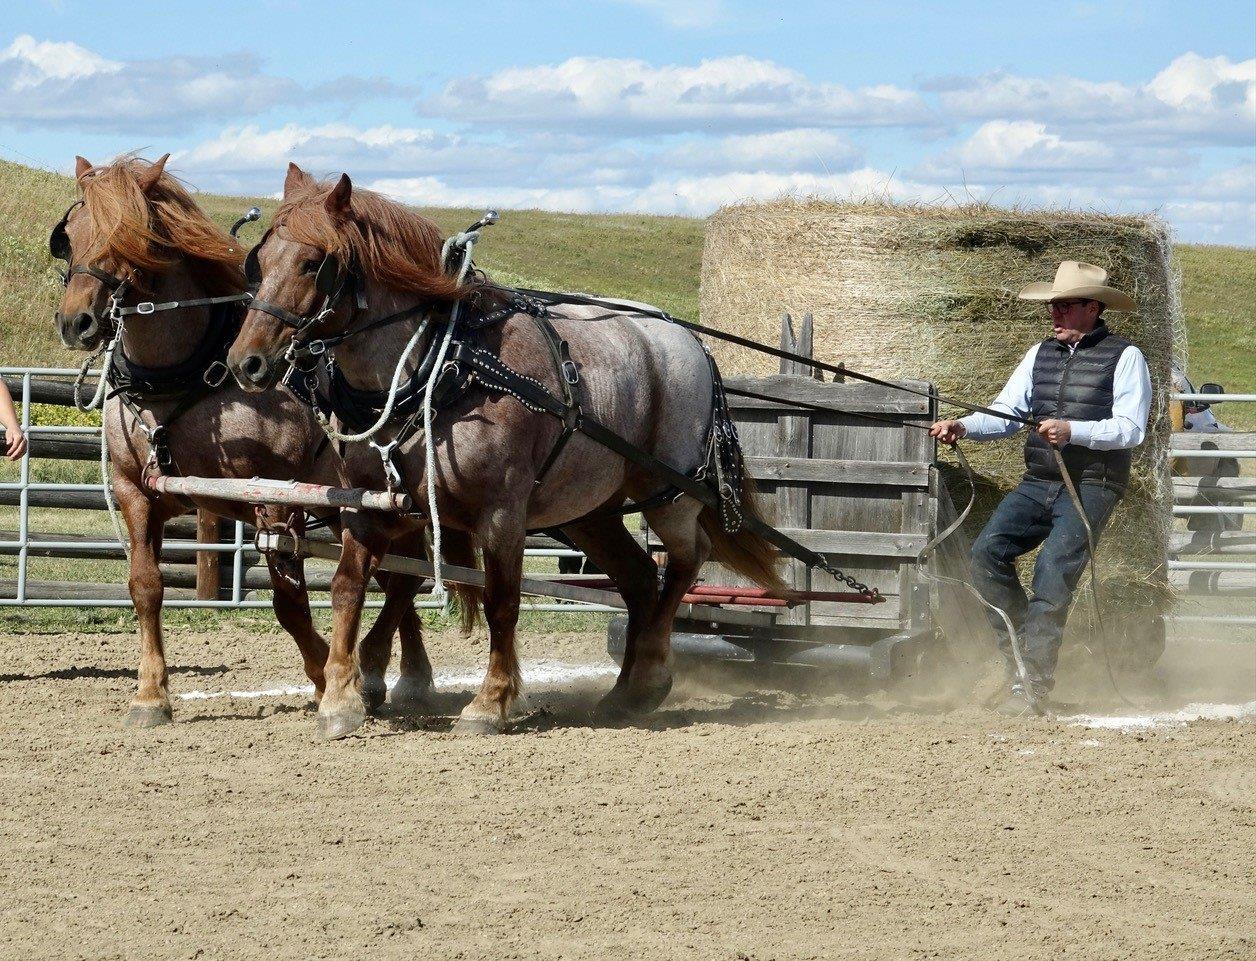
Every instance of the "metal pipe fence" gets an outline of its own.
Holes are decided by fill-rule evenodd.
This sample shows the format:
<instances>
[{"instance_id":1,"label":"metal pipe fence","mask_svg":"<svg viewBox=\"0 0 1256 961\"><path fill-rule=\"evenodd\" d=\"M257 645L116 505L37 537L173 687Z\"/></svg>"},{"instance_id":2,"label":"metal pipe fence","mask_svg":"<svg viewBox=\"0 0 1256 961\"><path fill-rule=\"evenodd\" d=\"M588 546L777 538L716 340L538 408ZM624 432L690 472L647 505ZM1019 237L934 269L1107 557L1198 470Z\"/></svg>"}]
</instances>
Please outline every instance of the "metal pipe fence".
<instances>
[{"instance_id":1,"label":"metal pipe fence","mask_svg":"<svg viewBox=\"0 0 1256 961\"><path fill-rule=\"evenodd\" d=\"M57 494L100 495L95 511L107 511L105 483L32 481L32 460L41 458L89 463L84 449L71 451L72 457L40 452L40 438L74 438L101 444L100 426L41 424L34 419L33 405L41 403L72 408L70 389L80 371L70 368L0 366L0 373L10 385L21 413L20 423L30 442L17 467L18 480L0 482L0 497L16 495L17 526L16 537L0 538L0 555L16 556L15 586L0 595L0 607L132 607L131 599L116 596L118 583L109 581L53 581L36 584L30 577L32 556L123 561L126 557L125 547L114 536L74 535L36 532L31 522L32 494ZM243 521L231 521L225 538L213 542L178 536L165 538L162 556L194 557L208 552L222 556L223 585L218 598L186 597L181 589L167 590L165 607L204 609L267 609L271 600L258 596L259 589L245 584L245 576L259 557ZM525 602L522 609L543 612L615 612L613 607L575 602ZM534 558L584 558L580 552L559 547L528 547L524 555ZM328 609L331 605L324 591L311 591L311 608ZM416 602L421 609L441 609L444 602L429 599ZM53 592L64 586L65 597L31 596ZM381 607L382 599L370 598L369 607ZM73 506L93 510L88 502L78 501ZM92 369L87 375L92 383L100 372Z\"/></svg>"},{"instance_id":2,"label":"metal pipe fence","mask_svg":"<svg viewBox=\"0 0 1256 961\"><path fill-rule=\"evenodd\" d=\"M1189 477L1174 475L1172 516L1186 525L1185 541L1176 545L1167 564L1172 584L1183 597L1171 620L1178 624L1246 627L1256 625L1256 561L1218 559L1252 553L1252 533L1245 528L1246 517L1256 514L1256 507L1249 504L1256 477L1244 476L1241 464L1256 457L1256 433L1228 431L1213 432L1185 430L1172 434L1169 455ZM1170 395L1170 400L1214 404L1256 402L1256 394L1205 394L1177 392Z\"/></svg>"}]
</instances>

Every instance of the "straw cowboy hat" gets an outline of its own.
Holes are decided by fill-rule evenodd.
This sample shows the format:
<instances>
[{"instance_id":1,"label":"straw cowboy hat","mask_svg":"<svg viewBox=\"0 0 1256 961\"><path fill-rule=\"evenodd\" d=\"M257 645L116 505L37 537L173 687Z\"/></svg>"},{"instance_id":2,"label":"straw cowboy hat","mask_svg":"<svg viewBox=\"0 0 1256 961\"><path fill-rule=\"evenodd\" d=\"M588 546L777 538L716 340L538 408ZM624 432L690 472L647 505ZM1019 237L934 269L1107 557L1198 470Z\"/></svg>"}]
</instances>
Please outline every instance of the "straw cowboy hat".
<instances>
[{"instance_id":1,"label":"straw cowboy hat","mask_svg":"<svg viewBox=\"0 0 1256 961\"><path fill-rule=\"evenodd\" d=\"M1076 298L1099 301L1109 308L1125 311L1136 309L1135 301L1122 291L1108 285L1108 272L1102 268L1088 263L1068 260L1060 263L1053 282L1036 282L1023 287L1018 295L1019 299L1035 301L1050 301Z\"/></svg>"}]
</instances>

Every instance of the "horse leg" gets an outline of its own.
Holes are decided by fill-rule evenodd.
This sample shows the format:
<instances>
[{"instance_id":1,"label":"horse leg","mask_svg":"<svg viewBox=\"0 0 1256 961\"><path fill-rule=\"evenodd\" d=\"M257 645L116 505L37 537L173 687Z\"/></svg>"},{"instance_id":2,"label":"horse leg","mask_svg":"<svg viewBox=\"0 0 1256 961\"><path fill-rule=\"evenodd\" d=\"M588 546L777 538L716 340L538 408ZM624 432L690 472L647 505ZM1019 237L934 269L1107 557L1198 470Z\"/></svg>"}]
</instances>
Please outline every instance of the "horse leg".
<instances>
[{"instance_id":1,"label":"horse leg","mask_svg":"<svg viewBox=\"0 0 1256 961\"><path fill-rule=\"evenodd\" d=\"M525 539L523 509L499 507L492 514L486 530L480 532L480 541L484 546L485 587L483 605L490 636L489 665L479 692L463 710L455 726L455 732L462 734L500 733L507 724L512 704L522 688L515 646Z\"/></svg>"},{"instance_id":2,"label":"horse leg","mask_svg":"<svg viewBox=\"0 0 1256 961\"><path fill-rule=\"evenodd\" d=\"M636 658L637 639L648 623L658 597L658 568L651 556L629 533L620 517L607 517L565 526L563 531L590 560L613 580L628 609L625 650L621 670L616 682L616 688L626 685Z\"/></svg>"},{"instance_id":3,"label":"horse leg","mask_svg":"<svg viewBox=\"0 0 1256 961\"><path fill-rule=\"evenodd\" d=\"M130 545L130 572L128 585L138 620L140 649L137 692L126 718L126 725L145 729L172 721L161 619L164 591L159 566L165 513L129 479L115 474L114 483L115 497L128 529Z\"/></svg>"},{"instance_id":4,"label":"horse leg","mask_svg":"<svg viewBox=\"0 0 1256 961\"><path fill-rule=\"evenodd\" d=\"M359 644L359 663L362 675L361 692L368 711L375 712L388 697L385 674L391 658L392 638L400 628L401 642L401 677L395 686L393 700L397 703L396 688L413 693L409 700L421 700L432 687L431 666L423 646L421 623L412 605L424 578L394 572L376 571L375 577L384 589L385 601L375 622ZM395 551L410 556L408 551Z\"/></svg>"},{"instance_id":5,"label":"horse leg","mask_svg":"<svg viewBox=\"0 0 1256 961\"><path fill-rule=\"evenodd\" d=\"M388 547L389 538L356 513L343 525L341 557L331 583L331 599L333 614L333 634L325 669L326 683L324 695L319 705L318 729L321 736L329 740L343 737L358 729L365 720L366 712L361 692L356 646L367 585Z\"/></svg>"},{"instance_id":6,"label":"horse leg","mask_svg":"<svg viewBox=\"0 0 1256 961\"><path fill-rule=\"evenodd\" d=\"M710 541L697 522L702 506L692 498L684 497L674 503L646 512L650 527L664 544L668 555L661 592L645 627L637 639L634 658L626 673L599 705L599 710L609 716L649 713L662 703L672 687L671 660L671 633L677 608L692 586L710 553Z\"/></svg>"},{"instance_id":7,"label":"horse leg","mask_svg":"<svg viewBox=\"0 0 1256 961\"><path fill-rule=\"evenodd\" d=\"M283 556L271 551L266 557L273 593L273 608L279 623L294 639L302 656L305 673L314 685L314 695L316 703L322 699L325 684L324 669L329 649L327 643L315 627L311 612L302 558ZM270 523L283 525L288 512L271 508ZM304 532L303 517L296 520L296 532L300 537Z\"/></svg>"},{"instance_id":8,"label":"horse leg","mask_svg":"<svg viewBox=\"0 0 1256 961\"><path fill-rule=\"evenodd\" d=\"M433 691L433 670L423 641L421 620L414 606L414 599L423 583L422 577L378 571L376 577L385 576L389 579L384 589L390 600L394 592L406 597L406 602L399 608L396 626L400 636L400 675L388 697L393 706L402 709L414 709L426 703ZM425 531L419 530L393 540L392 553L417 558L425 557ZM361 658L366 671L366 645L374 628L363 642L364 653ZM391 633L386 643L391 647Z\"/></svg>"}]
</instances>

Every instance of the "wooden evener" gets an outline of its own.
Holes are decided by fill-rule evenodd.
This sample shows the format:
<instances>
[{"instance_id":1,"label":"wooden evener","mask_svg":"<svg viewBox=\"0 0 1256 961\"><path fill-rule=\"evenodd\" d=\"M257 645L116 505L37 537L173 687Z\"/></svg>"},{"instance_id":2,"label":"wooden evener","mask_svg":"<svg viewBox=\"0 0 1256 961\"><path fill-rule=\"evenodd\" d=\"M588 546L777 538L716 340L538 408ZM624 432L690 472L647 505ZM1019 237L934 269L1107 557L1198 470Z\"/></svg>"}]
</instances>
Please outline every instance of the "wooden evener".
<instances>
[{"instance_id":1,"label":"wooden evener","mask_svg":"<svg viewBox=\"0 0 1256 961\"><path fill-rule=\"evenodd\" d=\"M406 493L375 491L358 488L340 488L299 482L262 479L222 479L195 477L177 477L150 474L146 481L148 487L158 492L182 496L205 497L236 502L306 507L352 508L391 511L408 511L411 506L411 498Z\"/></svg>"}]
</instances>

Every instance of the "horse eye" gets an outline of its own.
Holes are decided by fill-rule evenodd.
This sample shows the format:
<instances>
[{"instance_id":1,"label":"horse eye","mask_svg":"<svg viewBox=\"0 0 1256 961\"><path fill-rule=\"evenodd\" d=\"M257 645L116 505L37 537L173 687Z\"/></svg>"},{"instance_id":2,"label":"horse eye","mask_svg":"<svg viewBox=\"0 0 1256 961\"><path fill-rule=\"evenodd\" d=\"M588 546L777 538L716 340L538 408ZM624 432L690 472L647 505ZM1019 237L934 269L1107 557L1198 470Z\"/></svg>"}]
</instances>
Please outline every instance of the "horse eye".
<instances>
[{"instance_id":1,"label":"horse eye","mask_svg":"<svg viewBox=\"0 0 1256 961\"><path fill-rule=\"evenodd\" d=\"M305 275L311 275L316 274L321 265L321 261L311 259L303 262L301 268L301 273Z\"/></svg>"}]
</instances>

